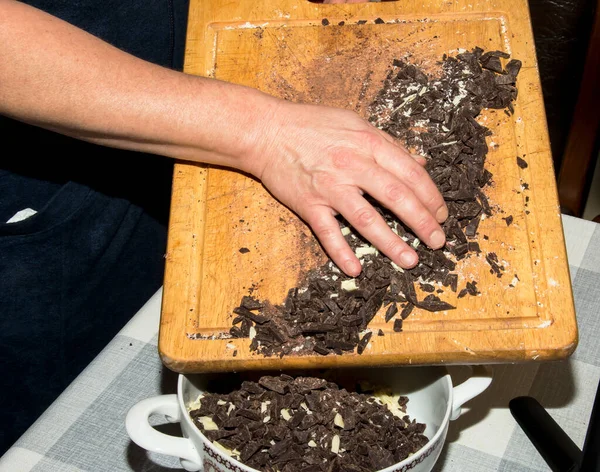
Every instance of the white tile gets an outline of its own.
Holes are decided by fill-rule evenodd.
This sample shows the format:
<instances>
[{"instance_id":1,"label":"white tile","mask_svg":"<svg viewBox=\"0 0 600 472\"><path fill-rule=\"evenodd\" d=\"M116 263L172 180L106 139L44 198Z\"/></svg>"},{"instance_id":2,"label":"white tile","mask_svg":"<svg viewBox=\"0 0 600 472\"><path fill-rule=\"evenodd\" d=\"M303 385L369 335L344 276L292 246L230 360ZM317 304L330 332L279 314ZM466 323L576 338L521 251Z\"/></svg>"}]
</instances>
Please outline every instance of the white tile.
<instances>
[{"instance_id":1,"label":"white tile","mask_svg":"<svg viewBox=\"0 0 600 472\"><path fill-rule=\"evenodd\" d=\"M146 344L118 335L86 368L19 439L17 445L43 454L52 448L58 440L96 400L130 363L133 358L143 349Z\"/></svg>"},{"instance_id":2,"label":"white tile","mask_svg":"<svg viewBox=\"0 0 600 472\"><path fill-rule=\"evenodd\" d=\"M545 407L548 412L575 443L581 448L584 442L590 415L592 410L598 384L600 380L600 367L571 359L570 362L572 379L558 378L550 380L544 383L549 387L551 383L572 381L573 387L568 398L564 405L551 406ZM551 395L550 388L543 389L544 394L538 395L538 400L544 405L546 404L545 399L545 395Z\"/></svg>"},{"instance_id":3,"label":"white tile","mask_svg":"<svg viewBox=\"0 0 600 472\"><path fill-rule=\"evenodd\" d=\"M595 223L590 222L580 219L564 215L562 215L563 226L565 237L568 261L571 268L571 276L574 280L578 268L580 267L590 240L597 226Z\"/></svg>"},{"instance_id":4,"label":"white tile","mask_svg":"<svg viewBox=\"0 0 600 472\"><path fill-rule=\"evenodd\" d=\"M534 380L539 364L524 364L520 365L501 365L493 368L494 376L492 384L484 393L467 403L460 418L451 423L447 440L497 457L502 458L511 438L516 424L508 408L508 402L514 397L527 394Z\"/></svg>"}]
</instances>

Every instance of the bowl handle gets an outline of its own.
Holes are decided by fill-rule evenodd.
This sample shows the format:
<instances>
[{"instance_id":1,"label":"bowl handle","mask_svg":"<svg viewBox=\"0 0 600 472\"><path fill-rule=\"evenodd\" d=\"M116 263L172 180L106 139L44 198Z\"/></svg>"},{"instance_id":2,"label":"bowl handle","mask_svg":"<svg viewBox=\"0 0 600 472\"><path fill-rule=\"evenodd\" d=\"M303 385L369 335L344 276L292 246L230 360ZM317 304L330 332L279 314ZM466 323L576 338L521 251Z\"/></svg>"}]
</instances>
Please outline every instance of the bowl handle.
<instances>
[{"instance_id":1,"label":"bowl handle","mask_svg":"<svg viewBox=\"0 0 600 472\"><path fill-rule=\"evenodd\" d=\"M478 395L488 388L492 381L492 370L481 365L472 367L473 375L467 380L461 384L453 388L453 397L452 410L450 418L451 420L455 420L462 414L462 405Z\"/></svg>"},{"instance_id":2,"label":"bowl handle","mask_svg":"<svg viewBox=\"0 0 600 472\"><path fill-rule=\"evenodd\" d=\"M126 418L126 429L131 439L138 445L147 450L181 458L182 465L186 471L203 471L202 459L190 439L171 436L160 432L153 428L149 422L149 417L154 414L165 414L169 422L180 422L182 419L176 394L153 397L143 400L132 407L129 411Z\"/></svg>"}]
</instances>

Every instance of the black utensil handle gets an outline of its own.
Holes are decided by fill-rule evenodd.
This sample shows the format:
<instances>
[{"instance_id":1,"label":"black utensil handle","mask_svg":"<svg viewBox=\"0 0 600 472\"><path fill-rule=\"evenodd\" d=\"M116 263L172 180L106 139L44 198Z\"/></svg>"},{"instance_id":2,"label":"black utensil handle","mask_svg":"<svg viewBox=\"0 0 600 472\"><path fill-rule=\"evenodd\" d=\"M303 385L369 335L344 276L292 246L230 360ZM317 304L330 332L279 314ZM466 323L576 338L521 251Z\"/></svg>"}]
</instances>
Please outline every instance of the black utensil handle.
<instances>
[{"instance_id":1,"label":"black utensil handle","mask_svg":"<svg viewBox=\"0 0 600 472\"><path fill-rule=\"evenodd\" d=\"M583 454L580 471L583 472L600 472L600 384L599 384L590 418L586 437L584 445Z\"/></svg>"},{"instance_id":2,"label":"black utensil handle","mask_svg":"<svg viewBox=\"0 0 600 472\"><path fill-rule=\"evenodd\" d=\"M553 472L573 472L578 471L582 456L581 450L577 446L546 411L538 401L531 397L517 397L509 402L510 411L517 422Z\"/></svg>"}]
</instances>

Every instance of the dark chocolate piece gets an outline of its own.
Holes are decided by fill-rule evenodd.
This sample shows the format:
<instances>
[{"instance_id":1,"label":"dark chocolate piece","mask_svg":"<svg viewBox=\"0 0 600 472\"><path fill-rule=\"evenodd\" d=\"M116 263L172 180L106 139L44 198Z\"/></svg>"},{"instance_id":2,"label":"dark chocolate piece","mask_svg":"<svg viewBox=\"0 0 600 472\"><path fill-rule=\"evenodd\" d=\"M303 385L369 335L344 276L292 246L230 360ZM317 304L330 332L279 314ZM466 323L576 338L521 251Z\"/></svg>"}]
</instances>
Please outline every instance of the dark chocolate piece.
<instances>
[{"instance_id":1,"label":"dark chocolate piece","mask_svg":"<svg viewBox=\"0 0 600 472\"><path fill-rule=\"evenodd\" d=\"M274 377L268 376L264 376L259 380L258 384L266 389L273 391L283 395L289 390L289 382L282 381L281 378Z\"/></svg>"},{"instance_id":2,"label":"dark chocolate piece","mask_svg":"<svg viewBox=\"0 0 600 472\"><path fill-rule=\"evenodd\" d=\"M469 252L480 253L481 251L479 244L480 243L474 242L469 242L468 245L468 250Z\"/></svg>"},{"instance_id":3,"label":"dark chocolate piece","mask_svg":"<svg viewBox=\"0 0 600 472\"><path fill-rule=\"evenodd\" d=\"M420 286L421 290L428 293L432 293L435 291L435 287L433 285L429 284L425 284L421 283Z\"/></svg>"},{"instance_id":4,"label":"dark chocolate piece","mask_svg":"<svg viewBox=\"0 0 600 472\"><path fill-rule=\"evenodd\" d=\"M402 320L406 319L409 316L413 309L415 305L409 302L403 307L403 308L400 316Z\"/></svg>"},{"instance_id":5,"label":"dark chocolate piece","mask_svg":"<svg viewBox=\"0 0 600 472\"><path fill-rule=\"evenodd\" d=\"M524 169L528 167L528 163L523 159L521 157L517 156L517 165L522 169Z\"/></svg>"},{"instance_id":6,"label":"dark chocolate piece","mask_svg":"<svg viewBox=\"0 0 600 472\"><path fill-rule=\"evenodd\" d=\"M236 326L232 326L229 331L231 336L234 338L243 338L244 336L240 328Z\"/></svg>"},{"instance_id":7,"label":"dark chocolate piece","mask_svg":"<svg viewBox=\"0 0 600 472\"><path fill-rule=\"evenodd\" d=\"M240 306L249 310L257 310L263 308L263 304L258 300L253 297L249 296L243 296L242 299Z\"/></svg>"},{"instance_id":8,"label":"dark chocolate piece","mask_svg":"<svg viewBox=\"0 0 600 472\"><path fill-rule=\"evenodd\" d=\"M505 68L505 72L515 78L516 78L521 68L522 64L521 60L512 59L506 64Z\"/></svg>"},{"instance_id":9,"label":"dark chocolate piece","mask_svg":"<svg viewBox=\"0 0 600 472\"><path fill-rule=\"evenodd\" d=\"M327 355L331 353L331 351L325 347L318 343L314 345L313 350L317 353L321 355Z\"/></svg>"},{"instance_id":10,"label":"dark chocolate piece","mask_svg":"<svg viewBox=\"0 0 600 472\"><path fill-rule=\"evenodd\" d=\"M398 312L398 308L396 303L392 303L388 308L386 311L385 316L385 322L389 322L396 314Z\"/></svg>"},{"instance_id":11,"label":"dark chocolate piece","mask_svg":"<svg viewBox=\"0 0 600 472\"><path fill-rule=\"evenodd\" d=\"M418 307L433 312L454 309L456 308L454 306L442 300L434 294L429 295L422 301L418 305Z\"/></svg>"},{"instance_id":12,"label":"dark chocolate piece","mask_svg":"<svg viewBox=\"0 0 600 472\"><path fill-rule=\"evenodd\" d=\"M258 324L263 324L269 321L268 317L255 313L244 307L240 306L241 307L234 308L233 312L241 316L245 317Z\"/></svg>"},{"instance_id":13,"label":"dark chocolate piece","mask_svg":"<svg viewBox=\"0 0 600 472\"><path fill-rule=\"evenodd\" d=\"M370 340L372 336L372 332L367 332L360 341L357 346L357 352L359 355L363 353Z\"/></svg>"},{"instance_id":14,"label":"dark chocolate piece","mask_svg":"<svg viewBox=\"0 0 600 472\"><path fill-rule=\"evenodd\" d=\"M477 282L467 282L466 287L468 293L473 296L477 295L479 293L476 286Z\"/></svg>"}]
</instances>

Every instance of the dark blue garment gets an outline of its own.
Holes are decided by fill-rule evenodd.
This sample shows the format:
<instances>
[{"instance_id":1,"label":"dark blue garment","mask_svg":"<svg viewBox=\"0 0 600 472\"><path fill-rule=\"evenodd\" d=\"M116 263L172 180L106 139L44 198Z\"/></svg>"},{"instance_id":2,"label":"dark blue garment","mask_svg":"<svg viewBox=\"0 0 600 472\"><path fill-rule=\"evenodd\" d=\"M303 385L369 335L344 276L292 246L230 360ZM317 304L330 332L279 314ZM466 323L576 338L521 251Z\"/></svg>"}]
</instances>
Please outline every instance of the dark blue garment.
<instances>
[{"instance_id":1,"label":"dark blue garment","mask_svg":"<svg viewBox=\"0 0 600 472\"><path fill-rule=\"evenodd\" d=\"M162 284L173 161L164 157L105 148L0 117L0 327L0 373L3 388L0 405L0 455L18 438L85 367ZM187 13L187 0L76 0L70 1L26 0L30 4L65 20L140 58L174 69L182 69ZM22 222L6 224L7 220L23 208L32 208L38 213Z\"/></svg>"}]
</instances>

